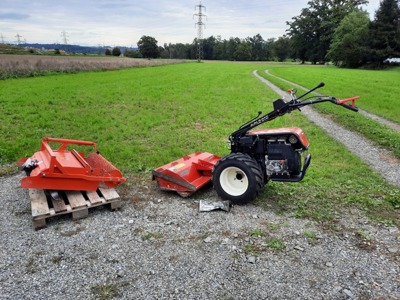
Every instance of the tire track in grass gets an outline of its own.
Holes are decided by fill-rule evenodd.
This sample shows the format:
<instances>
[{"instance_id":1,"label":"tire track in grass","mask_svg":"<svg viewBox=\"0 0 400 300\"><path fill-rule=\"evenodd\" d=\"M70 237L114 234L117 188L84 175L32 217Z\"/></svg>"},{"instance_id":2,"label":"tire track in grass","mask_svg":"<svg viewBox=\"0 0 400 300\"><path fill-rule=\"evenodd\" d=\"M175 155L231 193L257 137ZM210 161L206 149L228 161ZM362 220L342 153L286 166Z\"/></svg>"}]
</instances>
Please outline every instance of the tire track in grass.
<instances>
[{"instance_id":1,"label":"tire track in grass","mask_svg":"<svg viewBox=\"0 0 400 300\"><path fill-rule=\"evenodd\" d=\"M359 109L359 113L372 119L398 132L400 132L400 124L391 121L371 113L361 109ZM265 70L265 73L280 80L290 84L298 88L300 88L306 91L309 90L305 87L300 85L270 73L269 70ZM323 95L317 92L312 92L316 95L319 96L323 96Z\"/></svg>"},{"instance_id":2,"label":"tire track in grass","mask_svg":"<svg viewBox=\"0 0 400 300\"><path fill-rule=\"evenodd\" d=\"M349 150L369 165L371 169L378 173L390 183L399 187L400 187L400 161L389 151L381 147L376 145L361 135L357 133L348 130L328 119L308 106L304 106L301 111L307 118L325 131L329 135L337 141L341 143ZM252 74L274 91L282 98L290 99L289 93L283 91L269 81L257 74L256 69Z\"/></svg>"}]
</instances>

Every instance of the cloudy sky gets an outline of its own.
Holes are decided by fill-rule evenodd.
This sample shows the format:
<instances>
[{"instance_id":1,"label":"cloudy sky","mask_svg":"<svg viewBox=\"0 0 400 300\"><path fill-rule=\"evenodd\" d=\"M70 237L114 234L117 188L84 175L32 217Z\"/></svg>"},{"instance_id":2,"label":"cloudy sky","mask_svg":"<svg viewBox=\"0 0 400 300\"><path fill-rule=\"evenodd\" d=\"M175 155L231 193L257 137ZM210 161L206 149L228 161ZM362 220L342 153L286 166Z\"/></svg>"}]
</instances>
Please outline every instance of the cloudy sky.
<instances>
[{"instance_id":1,"label":"cloudy sky","mask_svg":"<svg viewBox=\"0 0 400 300\"><path fill-rule=\"evenodd\" d=\"M195 24L198 20L196 6L200 4L200 0L161 0L153 1L115 0L111 1L105 0L58 0L0 0L0 42L16 43L19 34L21 40L30 43L64 43L63 32L65 32L69 44L75 44L96 46L100 45L119 46L135 46L141 36L146 35L155 37L161 47L165 43L191 43L197 35L197 30ZM292 17L299 15L302 7L307 7L307 0L202 0L205 27L203 31L203 37L219 36L223 39L234 37L244 38L260 34L265 40L272 37L276 38L284 34L287 28L286 21L290 21ZM372 19L375 11L379 6L379 0L370 0L368 5L363 7L370 13Z\"/></svg>"}]
</instances>

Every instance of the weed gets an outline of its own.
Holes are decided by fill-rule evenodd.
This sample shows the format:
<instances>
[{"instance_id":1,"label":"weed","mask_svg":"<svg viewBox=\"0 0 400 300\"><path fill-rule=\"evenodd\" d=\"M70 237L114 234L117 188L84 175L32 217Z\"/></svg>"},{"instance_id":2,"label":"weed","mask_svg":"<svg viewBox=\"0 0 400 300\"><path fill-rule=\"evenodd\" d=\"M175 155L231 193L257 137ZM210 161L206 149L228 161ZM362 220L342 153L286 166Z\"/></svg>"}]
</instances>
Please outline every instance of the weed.
<instances>
[{"instance_id":1,"label":"weed","mask_svg":"<svg viewBox=\"0 0 400 300\"><path fill-rule=\"evenodd\" d=\"M35 265L36 260L41 256L45 254L45 251L41 250L37 250L33 252L33 256L31 256L26 264L26 271L29 273L36 273L38 270L39 272L39 267Z\"/></svg>"},{"instance_id":2,"label":"weed","mask_svg":"<svg viewBox=\"0 0 400 300\"><path fill-rule=\"evenodd\" d=\"M376 249L377 247L377 243L376 241L372 239L370 235L364 231L360 230L358 230L354 233L357 241L357 245L360 249L368 251L372 251Z\"/></svg>"},{"instance_id":3,"label":"weed","mask_svg":"<svg viewBox=\"0 0 400 300\"><path fill-rule=\"evenodd\" d=\"M68 231L62 232L59 234L64 237L69 237L75 235L84 230L84 228L82 227L77 227L76 229Z\"/></svg>"},{"instance_id":4,"label":"weed","mask_svg":"<svg viewBox=\"0 0 400 300\"><path fill-rule=\"evenodd\" d=\"M254 256L258 256L262 251L262 249L260 245L256 244L246 244L243 249L243 250L246 255L250 254Z\"/></svg>"},{"instance_id":5,"label":"weed","mask_svg":"<svg viewBox=\"0 0 400 300\"><path fill-rule=\"evenodd\" d=\"M158 239L162 238L163 235L160 233L153 233L149 232L145 234L141 237L143 241L149 240L152 239Z\"/></svg>"},{"instance_id":6,"label":"weed","mask_svg":"<svg viewBox=\"0 0 400 300\"><path fill-rule=\"evenodd\" d=\"M92 292L96 298L97 299L101 300L105 300L112 299L118 296L119 294L118 286L116 284L112 283L104 283L106 284L102 284L96 285L91 288Z\"/></svg>"},{"instance_id":7,"label":"weed","mask_svg":"<svg viewBox=\"0 0 400 300\"><path fill-rule=\"evenodd\" d=\"M360 239L368 241L372 240L371 239L371 238L368 233L365 233L367 232L361 230L357 230L355 233L355 236Z\"/></svg>"},{"instance_id":8,"label":"weed","mask_svg":"<svg viewBox=\"0 0 400 300\"><path fill-rule=\"evenodd\" d=\"M265 225L269 230L275 232L273 231L277 231L280 227L288 226L288 224L286 223L279 224L273 223L271 223L267 221L264 221L260 223L264 225Z\"/></svg>"},{"instance_id":9,"label":"weed","mask_svg":"<svg viewBox=\"0 0 400 300\"><path fill-rule=\"evenodd\" d=\"M0 177L7 176L9 176L15 174L19 171L17 166L16 163L7 163L3 164L2 161L2 159L0 159Z\"/></svg>"},{"instance_id":10,"label":"weed","mask_svg":"<svg viewBox=\"0 0 400 300\"><path fill-rule=\"evenodd\" d=\"M315 245L317 242L317 237L316 233L308 230L305 230L304 233L305 237L306 235L307 240L310 245Z\"/></svg>"},{"instance_id":11,"label":"weed","mask_svg":"<svg viewBox=\"0 0 400 300\"><path fill-rule=\"evenodd\" d=\"M30 214L31 212L31 210L29 209L25 209L27 210L19 211L15 211L14 214L16 217L22 216L26 214Z\"/></svg>"},{"instance_id":12,"label":"weed","mask_svg":"<svg viewBox=\"0 0 400 300\"><path fill-rule=\"evenodd\" d=\"M32 274L38 271L38 269L35 265L35 259L36 258L30 257L26 265L26 270L27 272Z\"/></svg>"},{"instance_id":13,"label":"weed","mask_svg":"<svg viewBox=\"0 0 400 300\"><path fill-rule=\"evenodd\" d=\"M249 232L250 236L257 237L264 237L266 235L264 231L258 228L257 228L255 229L254 229Z\"/></svg>"},{"instance_id":14,"label":"weed","mask_svg":"<svg viewBox=\"0 0 400 300\"><path fill-rule=\"evenodd\" d=\"M61 260L62 260L63 256L59 255L60 256L53 256L52 259L51 258L53 264L60 264Z\"/></svg>"},{"instance_id":15,"label":"weed","mask_svg":"<svg viewBox=\"0 0 400 300\"><path fill-rule=\"evenodd\" d=\"M315 239L316 237L316 233L313 232L308 230L305 230L304 233L305 236L310 239Z\"/></svg>"},{"instance_id":16,"label":"weed","mask_svg":"<svg viewBox=\"0 0 400 300\"><path fill-rule=\"evenodd\" d=\"M268 240L267 239L267 244L269 248L273 249L275 251L281 251L285 250L286 247L284 241L278 238L272 238Z\"/></svg>"}]
</instances>

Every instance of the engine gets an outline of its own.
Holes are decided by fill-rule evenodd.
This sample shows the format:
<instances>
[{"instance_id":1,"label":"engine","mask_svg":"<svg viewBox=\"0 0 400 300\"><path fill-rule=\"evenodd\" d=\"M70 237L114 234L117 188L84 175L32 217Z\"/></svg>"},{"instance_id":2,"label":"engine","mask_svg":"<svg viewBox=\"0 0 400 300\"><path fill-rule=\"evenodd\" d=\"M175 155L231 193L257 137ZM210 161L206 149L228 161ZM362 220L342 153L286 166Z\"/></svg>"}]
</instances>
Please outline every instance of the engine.
<instances>
[{"instance_id":1,"label":"engine","mask_svg":"<svg viewBox=\"0 0 400 300\"><path fill-rule=\"evenodd\" d=\"M309 145L308 139L300 128L295 127L293 128L286 128L264 129L252 131L236 140L231 139L231 151L245 153L256 159L262 168L265 175L265 181L271 180L276 181L292 181L290 182L300 181L304 176L311 158L309 153L302 164L302 155L304 151L308 149Z\"/></svg>"},{"instance_id":2,"label":"engine","mask_svg":"<svg viewBox=\"0 0 400 300\"><path fill-rule=\"evenodd\" d=\"M277 141L267 144L267 149L265 157L265 164L266 174L270 179L287 178L291 176L300 174L301 170L301 150L297 150L289 143L287 143L283 140Z\"/></svg>"}]
</instances>

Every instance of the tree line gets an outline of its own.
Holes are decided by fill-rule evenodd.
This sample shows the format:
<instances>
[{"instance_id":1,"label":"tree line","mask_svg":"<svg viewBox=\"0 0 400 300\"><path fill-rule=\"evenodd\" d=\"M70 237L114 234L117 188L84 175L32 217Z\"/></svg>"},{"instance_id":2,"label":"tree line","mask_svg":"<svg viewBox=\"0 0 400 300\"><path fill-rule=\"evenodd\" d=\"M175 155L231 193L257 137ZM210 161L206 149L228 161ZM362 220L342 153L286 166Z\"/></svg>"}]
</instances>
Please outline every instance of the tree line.
<instances>
[{"instance_id":1,"label":"tree line","mask_svg":"<svg viewBox=\"0 0 400 300\"><path fill-rule=\"evenodd\" d=\"M367 12L360 7L367 4L368 0L312 0L308 2L308 7L302 9L300 15L293 17L287 24L287 34L277 38L264 39L260 34L243 39L230 37L228 40L212 36L202 40L202 59L209 60L254 61L283 61L289 59L304 62L309 61L315 64L319 63L332 62L336 65L347 67L359 67L363 65L381 66L385 59L393 57L400 57L400 11L399 0L382 0L379 7L375 13L374 19L370 20ZM198 40L194 39L193 43L164 44L158 47L156 38L148 36L142 36L138 43L138 51L127 50L123 55L131 57L183 59L198 59Z\"/></svg>"}]
</instances>

